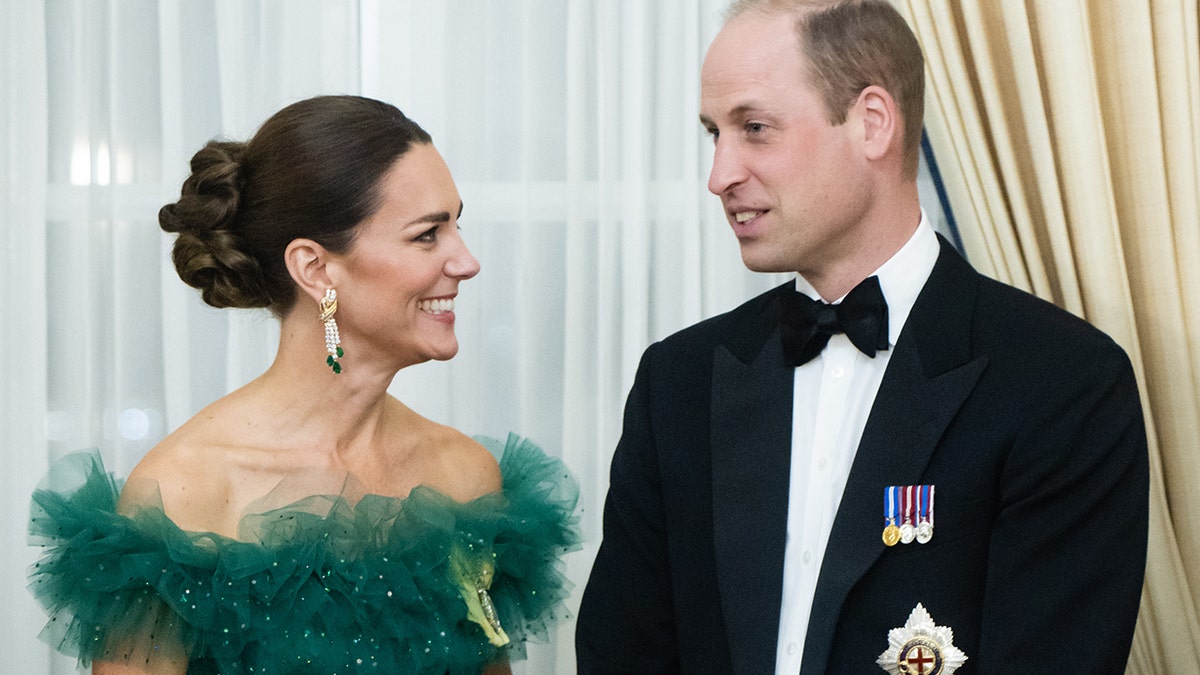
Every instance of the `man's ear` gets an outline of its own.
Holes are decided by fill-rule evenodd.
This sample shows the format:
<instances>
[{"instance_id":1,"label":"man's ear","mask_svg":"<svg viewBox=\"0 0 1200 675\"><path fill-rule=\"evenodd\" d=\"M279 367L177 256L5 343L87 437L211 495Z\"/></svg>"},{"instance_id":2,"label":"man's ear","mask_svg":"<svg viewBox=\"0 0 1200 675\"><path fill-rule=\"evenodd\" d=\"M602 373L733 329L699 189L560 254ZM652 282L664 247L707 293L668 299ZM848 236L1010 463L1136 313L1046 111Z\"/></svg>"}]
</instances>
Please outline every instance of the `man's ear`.
<instances>
[{"instance_id":1,"label":"man's ear","mask_svg":"<svg viewBox=\"0 0 1200 675\"><path fill-rule=\"evenodd\" d=\"M903 126L898 107L894 99L888 91L878 85L870 85L861 91L854 107L855 112L861 121L863 133L863 146L865 157L870 160L876 161L886 157L893 148L899 150L902 142Z\"/></svg>"},{"instance_id":2,"label":"man's ear","mask_svg":"<svg viewBox=\"0 0 1200 675\"><path fill-rule=\"evenodd\" d=\"M285 263L290 275L301 291L319 303L325 293L326 289L335 288L328 267L331 255L322 245L310 239L298 238L289 243L284 252Z\"/></svg>"}]
</instances>

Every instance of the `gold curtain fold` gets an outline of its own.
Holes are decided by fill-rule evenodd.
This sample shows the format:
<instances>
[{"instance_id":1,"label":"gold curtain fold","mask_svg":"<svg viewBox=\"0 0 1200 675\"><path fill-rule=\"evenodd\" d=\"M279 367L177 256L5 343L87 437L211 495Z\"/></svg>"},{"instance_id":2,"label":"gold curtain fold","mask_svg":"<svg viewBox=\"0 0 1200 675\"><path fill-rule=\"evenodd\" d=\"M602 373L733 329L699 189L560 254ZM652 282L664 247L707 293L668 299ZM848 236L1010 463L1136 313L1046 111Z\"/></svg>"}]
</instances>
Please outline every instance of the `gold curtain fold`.
<instances>
[{"instance_id":1,"label":"gold curtain fold","mask_svg":"<svg viewBox=\"0 0 1200 675\"><path fill-rule=\"evenodd\" d=\"M1058 304L1105 330L1128 351L1140 380L1150 445L1151 483L1149 556L1137 631L1127 673L1200 673L1200 531L1190 524L1200 519L1200 358L1194 357L1200 340L1200 0L893 0L915 30L927 58L926 128L968 256L979 270Z\"/></svg>"}]
</instances>

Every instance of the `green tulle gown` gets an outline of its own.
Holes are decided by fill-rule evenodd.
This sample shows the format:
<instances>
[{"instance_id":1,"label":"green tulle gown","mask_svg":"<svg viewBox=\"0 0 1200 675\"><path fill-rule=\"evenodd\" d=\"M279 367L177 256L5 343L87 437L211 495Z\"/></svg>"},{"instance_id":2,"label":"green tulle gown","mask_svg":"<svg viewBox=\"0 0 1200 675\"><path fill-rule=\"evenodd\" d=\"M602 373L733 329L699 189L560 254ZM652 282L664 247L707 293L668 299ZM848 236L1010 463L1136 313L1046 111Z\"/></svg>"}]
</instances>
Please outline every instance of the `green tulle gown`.
<instances>
[{"instance_id":1,"label":"green tulle gown","mask_svg":"<svg viewBox=\"0 0 1200 675\"><path fill-rule=\"evenodd\" d=\"M549 623L561 616L569 584L560 571L560 556L578 545L575 510L579 490L562 465L529 442L511 435L506 443L478 438L500 456L503 490L462 504L424 486L402 499L368 495L354 501L339 495L318 495L243 518L237 539L180 530L159 508L143 507L129 517L115 513L121 483L106 472L96 451L72 455L56 463L31 502L30 538L47 551L30 572L30 589L50 614L42 638L80 662L142 658L145 651L165 634L177 636L188 652L189 673L256 674L299 673L473 673L502 654L520 658L525 639L545 639Z\"/></svg>"}]
</instances>

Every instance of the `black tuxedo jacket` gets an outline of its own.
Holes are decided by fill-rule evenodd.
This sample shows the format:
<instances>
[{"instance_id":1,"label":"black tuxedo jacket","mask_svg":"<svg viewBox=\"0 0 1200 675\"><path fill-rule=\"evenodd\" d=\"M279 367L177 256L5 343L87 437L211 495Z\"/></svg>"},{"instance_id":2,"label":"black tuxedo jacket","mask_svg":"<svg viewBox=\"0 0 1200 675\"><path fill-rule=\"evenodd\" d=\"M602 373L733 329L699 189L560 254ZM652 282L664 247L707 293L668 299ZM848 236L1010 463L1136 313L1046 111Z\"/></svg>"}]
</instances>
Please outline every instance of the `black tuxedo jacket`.
<instances>
[{"instance_id":1,"label":"black tuxedo jacket","mask_svg":"<svg viewBox=\"0 0 1200 675\"><path fill-rule=\"evenodd\" d=\"M969 658L958 674L1035 672L1122 673L1130 647L1144 573L1148 514L1148 456L1137 386L1127 356L1112 340L1077 318L1043 301L975 273L943 239L939 258L896 343L853 463L823 560L807 633L802 673L882 673L875 659L888 648L888 629L901 627L919 602ZM769 674L774 671L787 522L793 369L784 366L777 328L777 296L788 284L650 346L643 357L627 403L622 437L614 455L601 544L579 611L576 638L579 673ZM930 543L885 546L881 539L885 486L935 484L935 533Z\"/></svg>"}]
</instances>

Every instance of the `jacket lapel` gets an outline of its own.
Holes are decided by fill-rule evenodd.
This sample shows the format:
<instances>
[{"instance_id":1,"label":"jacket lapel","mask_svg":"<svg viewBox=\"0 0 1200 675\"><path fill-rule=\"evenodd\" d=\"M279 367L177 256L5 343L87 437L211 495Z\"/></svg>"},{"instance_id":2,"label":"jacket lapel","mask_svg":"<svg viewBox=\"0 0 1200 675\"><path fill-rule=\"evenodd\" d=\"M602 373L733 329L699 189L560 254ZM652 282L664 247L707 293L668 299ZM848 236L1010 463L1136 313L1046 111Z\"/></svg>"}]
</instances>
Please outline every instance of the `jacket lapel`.
<instances>
[{"instance_id":1,"label":"jacket lapel","mask_svg":"<svg viewBox=\"0 0 1200 675\"><path fill-rule=\"evenodd\" d=\"M870 414L843 493L822 564L807 633L802 673L825 673L834 633L845 597L886 548L881 539L883 494L885 486L920 484L927 463L942 434L976 384L986 365L986 358L970 358L970 331L978 277L943 239L941 252L930 278L918 298L898 340Z\"/></svg>"},{"instance_id":2,"label":"jacket lapel","mask_svg":"<svg viewBox=\"0 0 1200 675\"><path fill-rule=\"evenodd\" d=\"M711 415L714 550L720 598L735 673L762 673L774 670L786 535L791 435L793 369L784 366L777 326L775 294L768 294L758 313L748 317L738 335L714 350Z\"/></svg>"}]
</instances>

